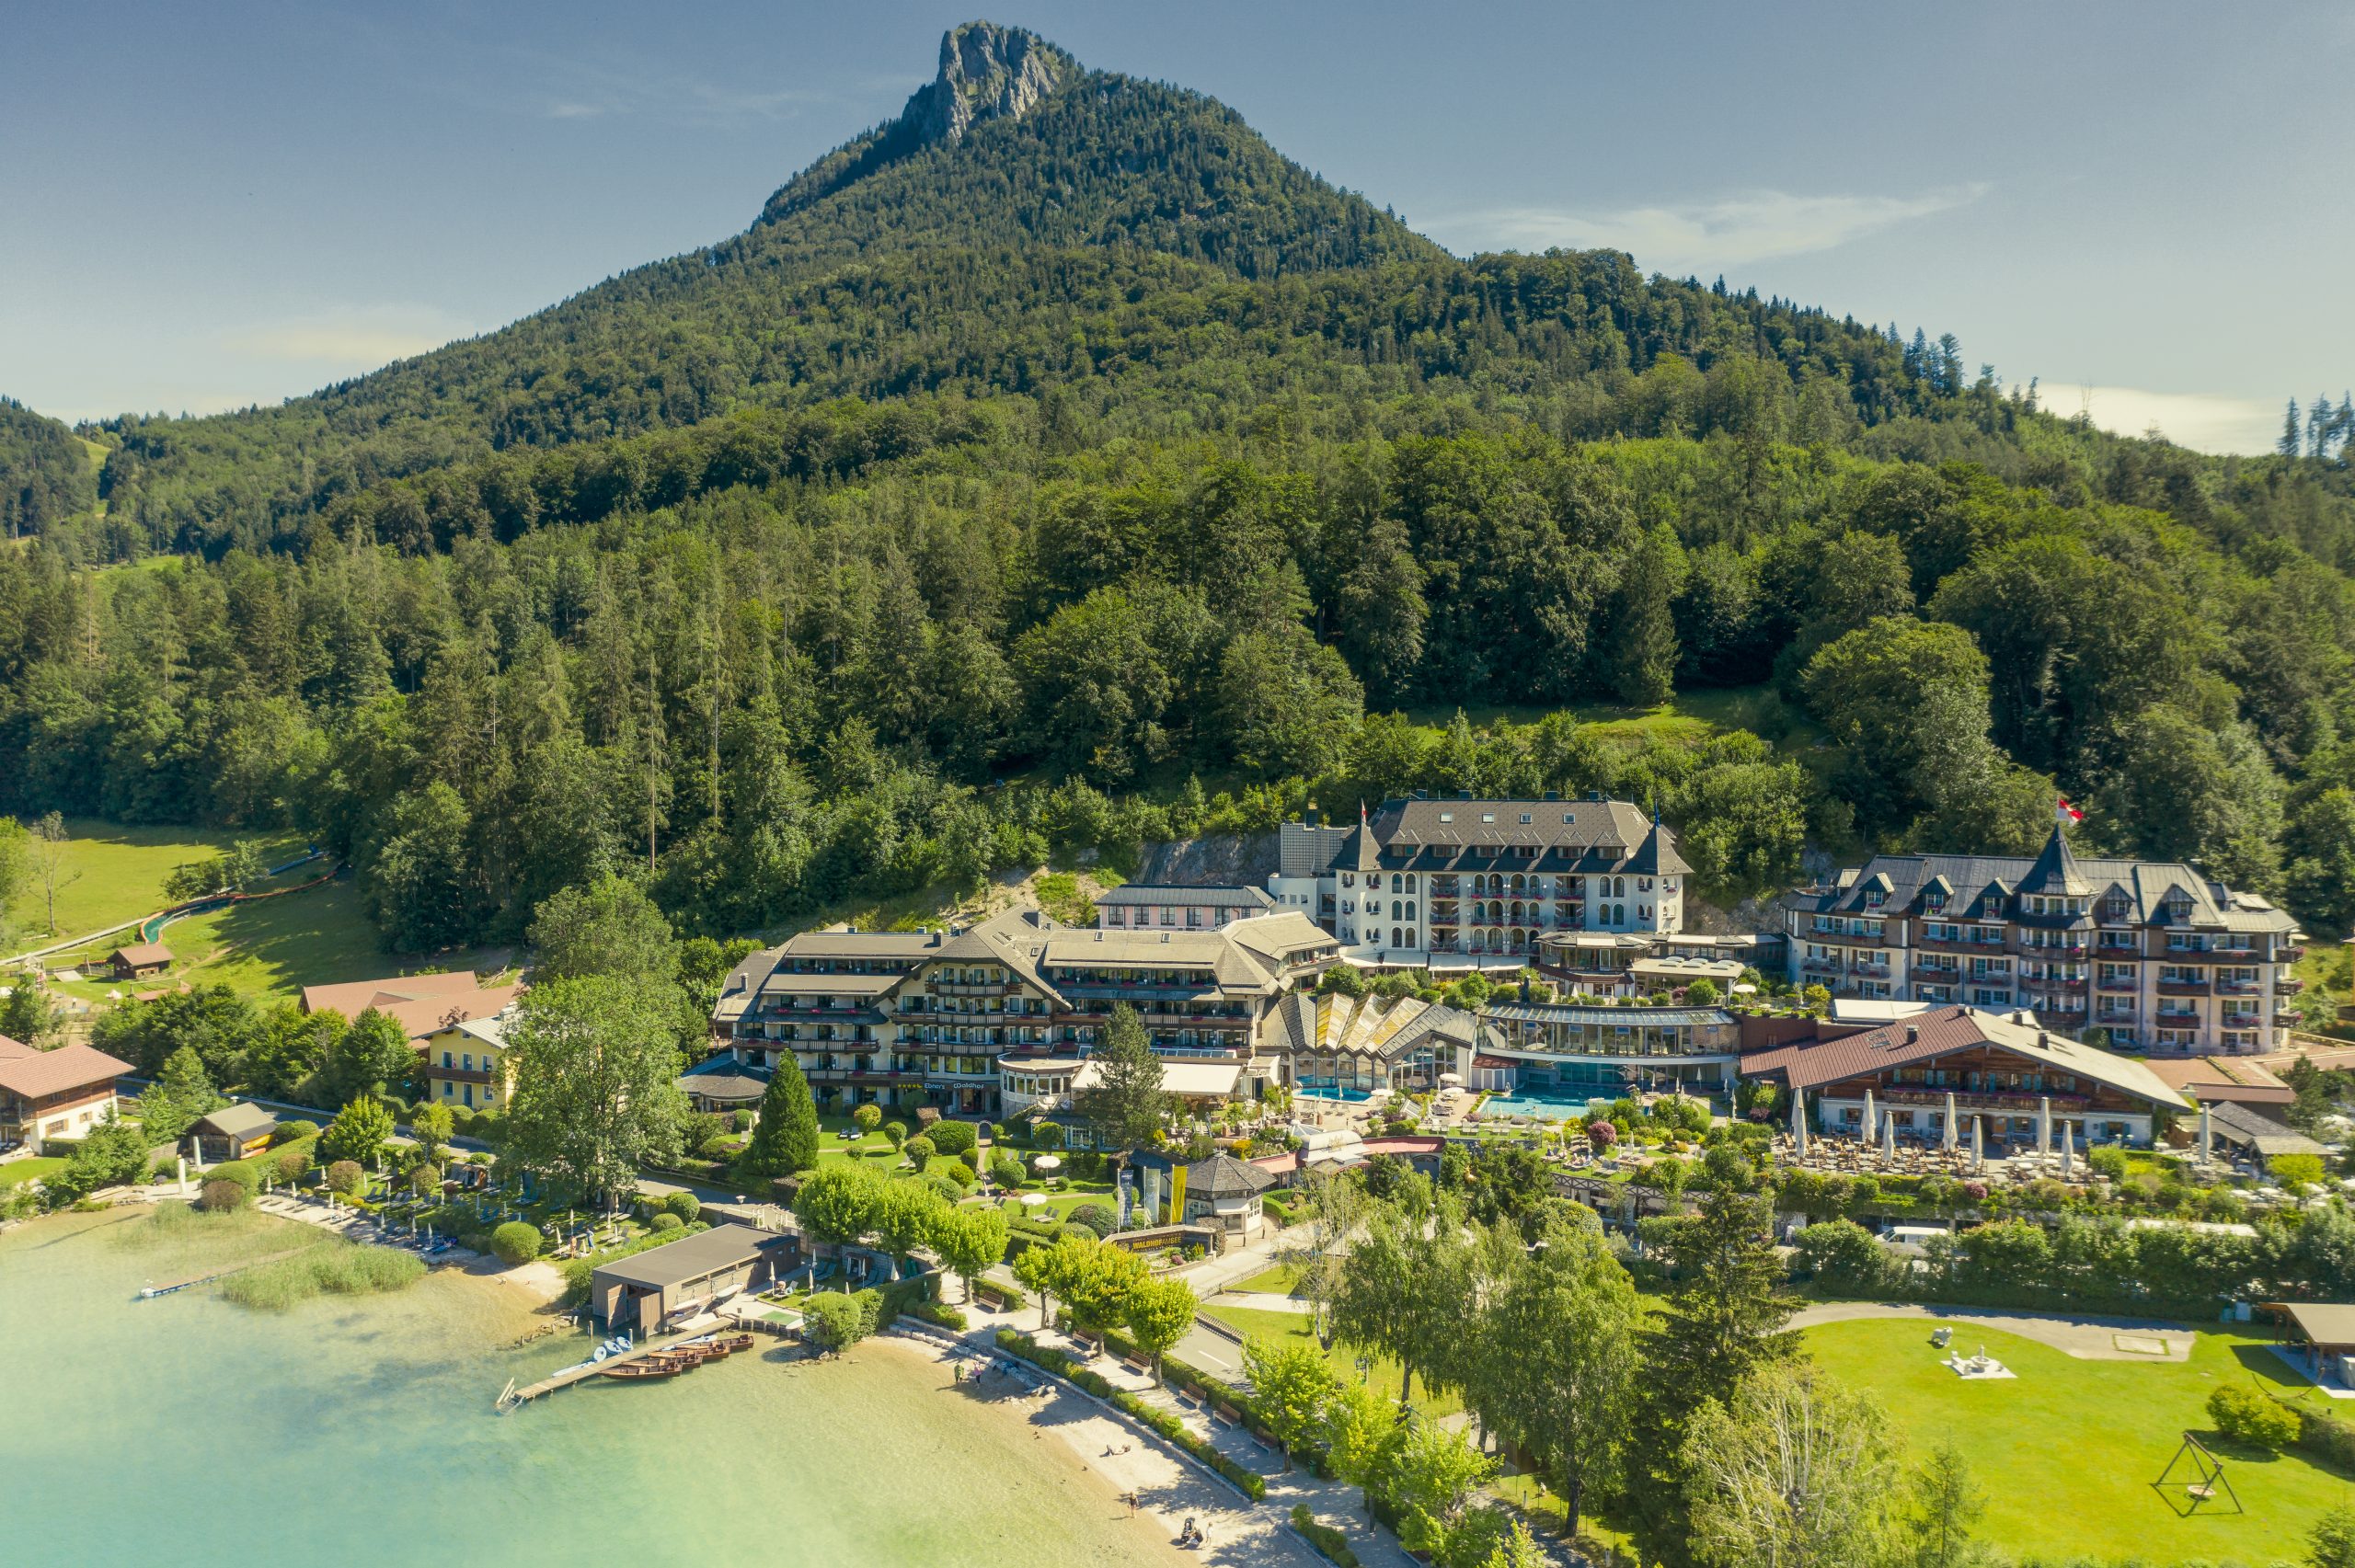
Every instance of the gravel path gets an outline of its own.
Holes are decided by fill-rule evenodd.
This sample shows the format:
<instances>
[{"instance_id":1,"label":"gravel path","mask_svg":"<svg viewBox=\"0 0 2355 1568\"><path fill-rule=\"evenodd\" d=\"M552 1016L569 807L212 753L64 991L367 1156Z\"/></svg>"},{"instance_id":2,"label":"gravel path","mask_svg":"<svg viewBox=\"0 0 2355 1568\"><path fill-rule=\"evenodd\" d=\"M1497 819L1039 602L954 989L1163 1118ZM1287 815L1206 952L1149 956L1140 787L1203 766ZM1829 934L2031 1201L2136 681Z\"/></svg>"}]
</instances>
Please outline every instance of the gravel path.
<instances>
[{"instance_id":1,"label":"gravel path","mask_svg":"<svg viewBox=\"0 0 2355 1568\"><path fill-rule=\"evenodd\" d=\"M1967 1325L1977 1324L2043 1344L2078 1359L2184 1363L2189 1357L2192 1332L2183 1323L2169 1321L2091 1315L2047 1315L1964 1307L1856 1301L1821 1304L1805 1309L1793 1316L1789 1326L1799 1330L1824 1323L1873 1319L1920 1319L1955 1325L1960 1347ZM2165 1354L2122 1347L2121 1343L2165 1344Z\"/></svg>"}]
</instances>

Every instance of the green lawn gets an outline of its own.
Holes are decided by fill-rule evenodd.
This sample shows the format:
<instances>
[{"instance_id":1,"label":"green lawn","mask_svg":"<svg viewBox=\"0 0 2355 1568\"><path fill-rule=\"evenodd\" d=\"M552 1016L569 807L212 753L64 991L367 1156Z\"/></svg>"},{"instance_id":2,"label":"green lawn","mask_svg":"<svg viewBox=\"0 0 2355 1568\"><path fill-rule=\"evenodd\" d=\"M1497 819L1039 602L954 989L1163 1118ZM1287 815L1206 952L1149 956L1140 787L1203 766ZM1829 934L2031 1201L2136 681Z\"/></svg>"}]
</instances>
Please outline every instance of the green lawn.
<instances>
[{"instance_id":1,"label":"green lawn","mask_svg":"<svg viewBox=\"0 0 2355 1568\"><path fill-rule=\"evenodd\" d=\"M1793 755L1809 750L1821 734L1804 714L1786 704L1770 685L1698 690L1675 695L1670 702L1648 708L1594 704L1569 707L1580 725L1599 734L1636 746L1648 739L1690 746L1701 744L1721 730L1744 729L1757 732ZM1476 728L1492 727L1503 720L1521 725L1533 724L1557 710L1544 705L1505 704L1465 707L1466 720ZM1452 704L1407 709L1407 717L1437 735L1448 726L1457 709Z\"/></svg>"},{"instance_id":2,"label":"green lawn","mask_svg":"<svg viewBox=\"0 0 2355 1568\"><path fill-rule=\"evenodd\" d=\"M70 936L155 912L170 901L162 890L166 876L180 864L211 857L242 837L261 842L266 864L279 864L303 851L300 835L288 832L245 833L183 827L128 827L90 819L70 819L56 906L58 935ZM47 929L47 899L38 887L22 897L10 913L23 945L34 945L39 933Z\"/></svg>"},{"instance_id":3,"label":"green lawn","mask_svg":"<svg viewBox=\"0 0 2355 1568\"><path fill-rule=\"evenodd\" d=\"M1246 1337L1294 1338L1312 1345L1316 1344L1307 1314L1235 1307L1217 1302L1203 1308L1203 1315L1218 1319ZM1414 1394L1414 1406L1426 1416L1438 1417L1453 1413L1462 1408L1461 1400L1452 1392L1432 1398L1419 1380ZM1369 1385L1395 1399L1401 1381L1401 1368L1395 1360L1376 1357L1369 1375ZM1335 1373L1347 1380L1357 1379L1356 1352L1338 1342L1324 1352Z\"/></svg>"},{"instance_id":4,"label":"green lawn","mask_svg":"<svg viewBox=\"0 0 2355 1568\"><path fill-rule=\"evenodd\" d=\"M2265 1455L2222 1448L2203 1408L2211 1391L2227 1382L2257 1382L2282 1393L2298 1386L2261 1340L2232 1333L2200 1332L2187 1364L2086 1361L2008 1334L1957 1323L1955 1342L1966 1353L1983 1346L2018 1374L2016 1380L1963 1381L1943 1367L1920 1319L1829 1323L1806 1331L1809 1346L1821 1368L1876 1396L1917 1451L1951 1435L1970 1460L1989 1504L1978 1533L2005 1552L2137 1559L2157 1562L2236 1561L2264 1562L2292 1556L2321 1513L2349 1499L2349 1481L2296 1453ZM2163 1494L2153 1486L2188 1429L2216 1444L2246 1513L2208 1508L2181 1518L2182 1489Z\"/></svg>"},{"instance_id":5,"label":"green lawn","mask_svg":"<svg viewBox=\"0 0 2355 1568\"><path fill-rule=\"evenodd\" d=\"M1238 1291L1283 1295L1292 1295L1299 1281L1299 1271L1293 1265L1276 1265L1228 1288Z\"/></svg>"},{"instance_id":6,"label":"green lawn","mask_svg":"<svg viewBox=\"0 0 2355 1568\"><path fill-rule=\"evenodd\" d=\"M63 1170L69 1162L63 1157L34 1156L0 1164L0 1189L47 1178Z\"/></svg>"},{"instance_id":7,"label":"green lawn","mask_svg":"<svg viewBox=\"0 0 2355 1568\"><path fill-rule=\"evenodd\" d=\"M323 874L328 863L317 860L256 887L255 892L299 887L283 896L220 908L174 921L162 930L161 939L177 959L162 979L141 982L141 990L180 983L224 983L252 996L290 995L305 986L364 979L420 968L472 967L494 973L508 961L504 952L458 952L421 961L385 955L363 910L360 891L349 876L304 887ZM129 990L101 977L59 989L94 1001L102 998L109 990ZM121 940L109 938L75 956L97 963Z\"/></svg>"}]
</instances>

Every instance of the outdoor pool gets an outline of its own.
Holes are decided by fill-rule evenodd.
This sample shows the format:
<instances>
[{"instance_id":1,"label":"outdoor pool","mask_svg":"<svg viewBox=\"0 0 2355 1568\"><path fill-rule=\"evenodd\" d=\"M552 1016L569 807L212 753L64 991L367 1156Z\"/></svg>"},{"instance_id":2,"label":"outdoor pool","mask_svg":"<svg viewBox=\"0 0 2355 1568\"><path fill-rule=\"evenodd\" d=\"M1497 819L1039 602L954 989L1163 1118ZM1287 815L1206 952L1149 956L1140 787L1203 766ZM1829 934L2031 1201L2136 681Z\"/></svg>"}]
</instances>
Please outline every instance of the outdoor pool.
<instances>
[{"instance_id":1,"label":"outdoor pool","mask_svg":"<svg viewBox=\"0 0 2355 1568\"><path fill-rule=\"evenodd\" d=\"M1353 1104L1371 1100L1373 1091L1353 1087L1315 1087L1304 1083L1295 1091L1298 1098Z\"/></svg>"},{"instance_id":2,"label":"outdoor pool","mask_svg":"<svg viewBox=\"0 0 2355 1568\"><path fill-rule=\"evenodd\" d=\"M1585 1117L1595 1102L1585 1094L1557 1094L1530 1091L1518 1091L1512 1093L1491 1094L1481 1104L1479 1115L1484 1119L1522 1116L1556 1121Z\"/></svg>"}]
</instances>

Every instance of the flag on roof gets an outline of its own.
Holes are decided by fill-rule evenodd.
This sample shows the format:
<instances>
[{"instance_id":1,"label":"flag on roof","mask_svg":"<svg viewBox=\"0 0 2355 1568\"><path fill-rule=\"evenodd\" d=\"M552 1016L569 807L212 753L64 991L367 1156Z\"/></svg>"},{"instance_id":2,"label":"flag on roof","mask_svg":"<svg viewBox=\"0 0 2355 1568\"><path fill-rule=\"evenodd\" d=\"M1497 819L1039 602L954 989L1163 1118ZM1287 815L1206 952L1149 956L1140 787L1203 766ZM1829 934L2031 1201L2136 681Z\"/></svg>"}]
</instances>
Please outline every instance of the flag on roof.
<instances>
[{"instance_id":1,"label":"flag on roof","mask_svg":"<svg viewBox=\"0 0 2355 1568\"><path fill-rule=\"evenodd\" d=\"M2083 822L2085 813L2075 807L2064 796L2056 796L2056 821L2065 824L2074 824Z\"/></svg>"}]
</instances>

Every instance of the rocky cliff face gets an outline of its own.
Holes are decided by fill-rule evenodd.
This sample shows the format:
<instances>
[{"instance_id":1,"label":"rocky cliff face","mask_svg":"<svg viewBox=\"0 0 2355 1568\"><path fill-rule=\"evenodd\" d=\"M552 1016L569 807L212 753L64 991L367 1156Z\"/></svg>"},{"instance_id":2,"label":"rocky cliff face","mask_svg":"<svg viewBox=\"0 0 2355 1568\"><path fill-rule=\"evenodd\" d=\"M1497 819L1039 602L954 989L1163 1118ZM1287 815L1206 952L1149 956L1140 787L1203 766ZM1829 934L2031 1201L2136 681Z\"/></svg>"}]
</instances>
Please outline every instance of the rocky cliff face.
<instances>
[{"instance_id":1,"label":"rocky cliff face","mask_svg":"<svg viewBox=\"0 0 2355 1568\"><path fill-rule=\"evenodd\" d=\"M1018 118L1078 70L1074 58L1028 31L977 20L953 29L943 37L937 76L910 97L902 122L924 143L960 141L975 122L996 118Z\"/></svg>"}]
</instances>

